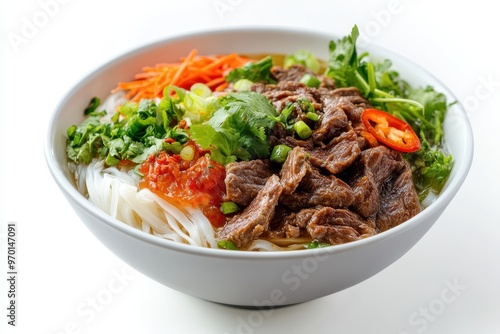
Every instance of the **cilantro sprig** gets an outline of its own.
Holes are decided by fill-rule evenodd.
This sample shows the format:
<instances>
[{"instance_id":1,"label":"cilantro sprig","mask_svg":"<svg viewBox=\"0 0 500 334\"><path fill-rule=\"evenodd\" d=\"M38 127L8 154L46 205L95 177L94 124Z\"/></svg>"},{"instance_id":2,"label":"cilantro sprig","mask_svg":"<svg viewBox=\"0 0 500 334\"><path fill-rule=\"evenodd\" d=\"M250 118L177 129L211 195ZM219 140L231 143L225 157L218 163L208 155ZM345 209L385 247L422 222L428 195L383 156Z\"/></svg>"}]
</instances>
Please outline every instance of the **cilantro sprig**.
<instances>
[{"instance_id":1,"label":"cilantro sprig","mask_svg":"<svg viewBox=\"0 0 500 334\"><path fill-rule=\"evenodd\" d=\"M170 98L166 98L157 104L151 100L142 100L138 103L132 102L125 103L111 118L111 122L101 122L102 117L106 115L106 111L96 111L96 98L93 98L85 112L89 115L80 125L73 125L67 129L67 157L77 163L89 164L95 158L105 159L106 164L110 166L116 165L122 160L127 159L139 164L149 155L163 149L170 151L178 150L178 146L187 141L188 135L176 125L182 116L182 112ZM174 143L165 142L165 138L174 138ZM87 112L92 105L93 111Z\"/></svg>"},{"instance_id":2,"label":"cilantro sprig","mask_svg":"<svg viewBox=\"0 0 500 334\"><path fill-rule=\"evenodd\" d=\"M268 99L262 95L255 92L244 91L236 93L231 93L219 100L221 107L216 111L208 122L200 124L193 124L190 128L190 137L202 147L211 151L211 158L215 161L225 165L238 159L245 160L252 158L269 158L270 148L267 139L267 133L275 124L278 116L277 112Z\"/></svg>"},{"instance_id":3,"label":"cilantro sprig","mask_svg":"<svg viewBox=\"0 0 500 334\"><path fill-rule=\"evenodd\" d=\"M272 57L268 56L254 63L249 63L240 68L234 69L228 73L225 78L226 82L234 83L242 79L248 80L254 83L258 82L263 83L277 83L271 76L271 69L273 65Z\"/></svg>"},{"instance_id":4,"label":"cilantro sprig","mask_svg":"<svg viewBox=\"0 0 500 334\"><path fill-rule=\"evenodd\" d=\"M373 106L388 112L410 124L419 137L421 144L421 149L415 153L405 154L405 158L411 163L415 185L422 201L430 192L439 193L449 176L453 165L453 157L446 152L443 141L443 123L449 106L445 95L436 91L432 86L420 87L413 87L399 77L399 73L391 68L393 63L389 60L375 61L369 59L369 53L358 54L356 47L356 41L359 36L359 29L354 25L350 35L346 36L339 40L330 42L328 67L325 74L334 79L337 87L356 87L360 90Z\"/></svg>"}]
</instances>

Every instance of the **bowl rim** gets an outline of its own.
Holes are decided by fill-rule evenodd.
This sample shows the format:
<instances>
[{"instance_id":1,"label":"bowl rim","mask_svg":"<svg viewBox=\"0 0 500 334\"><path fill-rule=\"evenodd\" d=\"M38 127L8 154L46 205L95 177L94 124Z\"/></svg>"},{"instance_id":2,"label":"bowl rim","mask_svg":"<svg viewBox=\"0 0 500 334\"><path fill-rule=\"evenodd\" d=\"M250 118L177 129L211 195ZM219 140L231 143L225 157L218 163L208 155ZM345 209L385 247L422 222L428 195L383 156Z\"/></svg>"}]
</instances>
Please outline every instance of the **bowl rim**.
<instances>
[{"instance_id":1,"label":"bowl rim","mask_svg":"<svg viewBox=\"0 0 500 334\"><path fill-rule=\"evenodd\" d=\"M367 50L371 53L391 59L396 58L413 66L440 85L439 91L456 101L453 106L460 116L464 123L466 131L465 135L467 139L463 161L461 165L452 167L460 169L455 171L455 177L449 181L435 201L417 215L401 224L381 233L359 240L334 246L309 250L271 251L273 252L229 251L220 249L201 247L174 242L144 232L114 218L100 209L79 193L73 185L66 177L57 162L53 147L55 136L54 128L58 117L62 112L67 100L85 84L106 68L117 62L133 57L150 49L184 39L230 33L263 33L296 34L327 39L336 39L341 38L333 33L325 33L324 31L301 29L294 27L260 25L256 26L225 27L186 32L158 39L130 49L106 61L79 80L62 97L49 118L47 134L44 143L45 160L52 176L65 195L81 208L108 226L131 237L144 241L153 245L173 251L202 256L225 258L268 259L299 258L324 254L345 252L351 249L393 238L407 230L412 229L421 221L433 215L447 205L446 200L455 195L466 178L472 164L474 148L474 143L471 125L464 108L452 92L444 83L418 64L395 52L372 43L367 47L358 47Z\"/></svg>"}]
</instances>

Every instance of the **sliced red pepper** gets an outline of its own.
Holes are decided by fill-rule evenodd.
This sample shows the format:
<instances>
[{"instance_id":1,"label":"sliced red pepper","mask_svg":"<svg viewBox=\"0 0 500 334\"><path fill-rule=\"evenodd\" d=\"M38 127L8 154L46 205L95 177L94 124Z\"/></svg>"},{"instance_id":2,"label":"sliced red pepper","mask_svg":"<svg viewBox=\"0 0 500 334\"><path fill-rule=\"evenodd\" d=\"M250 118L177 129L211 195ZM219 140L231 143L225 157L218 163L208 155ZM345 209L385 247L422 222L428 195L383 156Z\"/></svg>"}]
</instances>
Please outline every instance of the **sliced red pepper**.
<instances>
[{"instance_id":1,"label":"sliced red pepper","mask_svg":"<svg viewBox=\"0 0 500 334\"><path fill-rule=\"evenodd\" d=\"M392 148L402 152L413 152L419 150L421 145L418 137L409 124L398 118L386 112L376 109L364 109L361 119L367 131L373 135L378 141Z\"/></svg>"}]
</instances>

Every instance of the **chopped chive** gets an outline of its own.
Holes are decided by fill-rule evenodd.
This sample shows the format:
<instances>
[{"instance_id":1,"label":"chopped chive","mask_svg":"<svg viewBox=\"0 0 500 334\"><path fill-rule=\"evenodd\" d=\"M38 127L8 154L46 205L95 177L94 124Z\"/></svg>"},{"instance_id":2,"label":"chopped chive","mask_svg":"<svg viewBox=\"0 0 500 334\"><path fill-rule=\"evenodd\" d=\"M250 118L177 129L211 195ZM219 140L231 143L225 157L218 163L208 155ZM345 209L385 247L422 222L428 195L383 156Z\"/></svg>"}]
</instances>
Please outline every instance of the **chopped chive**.
<instances>
[{"instance_id":1,"label":"chopped chive","mask_svg":"<svg viewBox=\"0 0 500 334\"><path fill-rule=\"evenodd\" d=\"M270 158L270 160L274 162L281 163L281 164L285 162L289 152L291 149L291 147L284 145L280 144L282 145L276 145L273 149Z\"/></svg>"},{"instance_id":2,"label":"chopped chive","mask_svg":"<svg viewBox=\"0 0 500 334\"><path fill-rule=\"evenodd\" d=\"M195 152L192 146L188 145L184 147L183 147L179 154L180 154L181 158L186 161L192 161L194 158Z\"/></svg>"},{"instance_id":3,"label":"chopped chive","mask_svg":"<svg viewBox=\"0 0 500 334\"><path fill-rule=\"evenodd\" d=\"M253 84L253 82L247 79L240 79L234 83L233 88L238 91L249 91L251 87Z\"/></svg>"},{"instance_id":4,"label":"chopped chive","mask_svg":"<svg viewBox=\"0 0 500 334\"><path fill-rule=\"evenodd\" d=\"M306 139L311 136L312 132L312 131L308 125L303 121L299 121L294 123L293 127L295 131L301 139Z\"/></svg>"},{"instance_id":5,"label":"chopped chive","mask_svg":"<svg viewBox=\"0 0 500 334\"><path fill-rule=\"evenodd\" d=\"M239 250L239 249L232 241L228 240L221 240L217 242L217 244L218 248L232 250Z\"/></svg>"},{"instance_id":6,"label":"chopped chive","mask_svg":"<svg viewBox=\"0 0 500 334\"><path fill-rule=\"evenodd\" d=\"M330 244L326 243L322 243L317 240L315 240L307 244L305 244L305 248L307 249L311 249L322 248L331 246Z\"/></svg>"},{"instance_id":7,"label":"chopped chive","mask_svg":"<svg viewBox=\"0 0 500 334\"><path fill-rule=\"evenodd\" d=\"M240 210L237 204L233 202L229 201L227 202L223 202L221 205L220 209L222 213L226 215L234 213Z\"/></svg>"},{"instance_id":8,"label":"chopped chive","mask_svg":"<svg viewBox=\"0 0 500 334\"><path fill-rule=\"evenodd\" d=\"M93 97L90 102L86 109L84 111L84 115L87 115L93 112L97 109L100 104L100 99L96 97Z\"/></svg>"},{"instance_id":9,"label":"chopped chive","mask_svg":"<svg viewBox=\"0 0 500 334\"><path fill-rule=\"evenodd\" d=\"M321 81L314 76L310 74L306 73L308 74L304 74L304 76L299 81L309 87L313 88L317 88L320 86L321 82Z\"/></svg>"},{"instance_id":10,"label":"chopped chive","mask_svg":"<svg viewBox=\"0 0 500 334\"><path fill-rule=\"evenodd\" d=\"M120 161L120 160L114 157L110 154L108 154L105 160L105 163L109 166L113 166L117 165Z\"/></svg>"},{"instance_id":11,"label":"chopped chive","mask_svg":"<svg viewBox=\"0 0 500 334\"><path fill-rule=\"evenodd\" d=\"M318 114L317 114L313 112L307 112L306 117L311 120L314 121L318 121L319 119L319 118Z\"/></svg>"}]
</instances>

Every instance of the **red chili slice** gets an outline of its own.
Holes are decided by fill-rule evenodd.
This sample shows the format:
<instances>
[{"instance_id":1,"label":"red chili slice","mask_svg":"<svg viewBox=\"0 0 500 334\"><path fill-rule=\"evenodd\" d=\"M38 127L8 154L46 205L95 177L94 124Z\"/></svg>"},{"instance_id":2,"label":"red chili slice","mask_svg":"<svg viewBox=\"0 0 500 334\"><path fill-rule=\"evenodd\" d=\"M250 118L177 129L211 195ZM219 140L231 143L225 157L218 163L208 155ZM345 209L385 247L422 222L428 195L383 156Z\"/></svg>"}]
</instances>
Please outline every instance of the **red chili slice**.
<instances>
[{"instance_id":1,"label":"red chili slice","mask_svg":"<svg viewBox=\"0 0 500 334\"><path fill-rule=\"evenodd\" d=\"M378 141L392 148L402 152L413 152L419 150L421 145L418 137L409 124L398 118L386 112L376 109L365 109L361 117L363 123L367 131L373 135Z\"/></svg>"}]
</instances>

